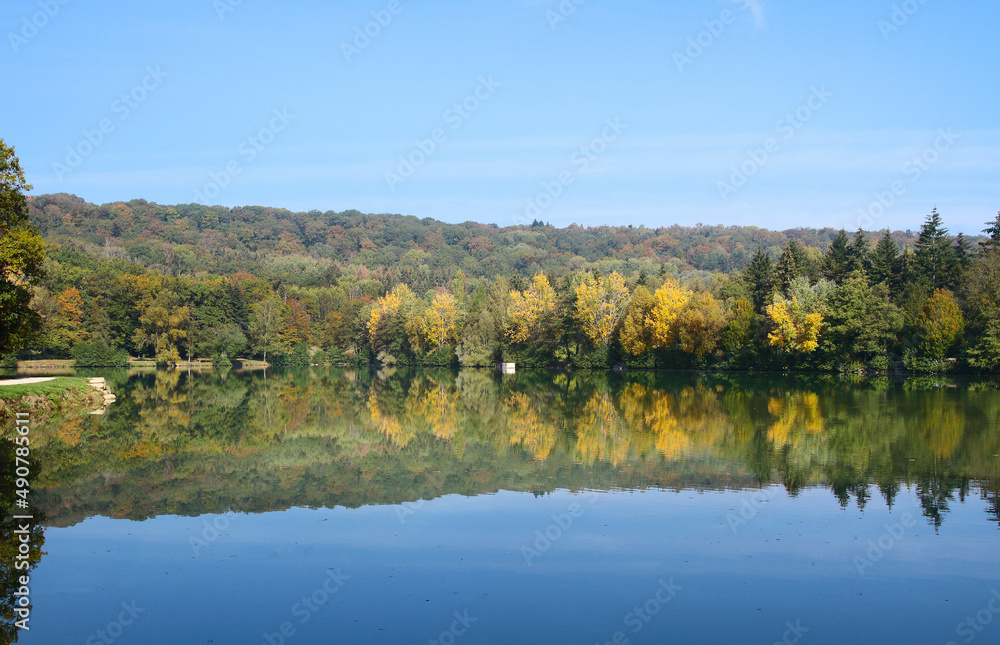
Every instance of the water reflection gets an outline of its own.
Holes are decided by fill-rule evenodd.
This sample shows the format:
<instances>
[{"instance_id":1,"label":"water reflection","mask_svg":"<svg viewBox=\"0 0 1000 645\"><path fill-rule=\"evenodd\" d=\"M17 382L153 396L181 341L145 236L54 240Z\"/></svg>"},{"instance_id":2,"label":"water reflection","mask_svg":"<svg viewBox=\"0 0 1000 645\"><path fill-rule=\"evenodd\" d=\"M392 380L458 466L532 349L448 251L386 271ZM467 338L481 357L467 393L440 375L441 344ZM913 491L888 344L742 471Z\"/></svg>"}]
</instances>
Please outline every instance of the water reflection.
<instances>
[{"instance_id":1,"label":"water reflection","mask_svg":"<svg viewBox=\"0 0 1000 645\"><path fill-rule=\"evenodd\" d=\"M546 492L561 488L743 488L779 482L791 493L813 486L827 487L844 506L853 499L863 509L869 495L880 494L891 505L901 486L916 490L928 521L940 527L952 502L973 494L989 500L990 521L997 521L1000 460L1000 393L995 383L930 380L846 382L832 377L789 378L720 374L631 374L527 372L502 378L487 370L422 370L308 369L261 373L107 373L119 400L106 416L57 419L37 431L35 454L45 467L35 487L51 524L68 525L95 514L131 518L223 512L230 508L259 511L308 506L386 504L451 493L473 495L500 489Z\"/></svg>"},{"instance_id":2,"label":"water reflection","mask_svg":"<svg viewBox=\"0 0 1000 645\"><path fill-rule=\"evenodd\" d=\"M30 517L30 520L16 518L9 512L0 513L0 608L0 643L15 643L20 631L17 625L20 620L23 627L30 627L30 614L33 604L29 593L31 586L30 578L43 553L44 537L42 526L44 515L33 505L17 509L16 514L21 517ZM16 464L15 445L12 441L0 441L0 509L14 509L16 502L22 499L16 495L17 486L16 469L23 461ZM37 468L37 462L29 457L29 472L33 473ZM34 482L33 475L28 474L29 491ZM9 427L14 426L13 420L8 419L4 422Z\"/></svg>"}]
</instances>

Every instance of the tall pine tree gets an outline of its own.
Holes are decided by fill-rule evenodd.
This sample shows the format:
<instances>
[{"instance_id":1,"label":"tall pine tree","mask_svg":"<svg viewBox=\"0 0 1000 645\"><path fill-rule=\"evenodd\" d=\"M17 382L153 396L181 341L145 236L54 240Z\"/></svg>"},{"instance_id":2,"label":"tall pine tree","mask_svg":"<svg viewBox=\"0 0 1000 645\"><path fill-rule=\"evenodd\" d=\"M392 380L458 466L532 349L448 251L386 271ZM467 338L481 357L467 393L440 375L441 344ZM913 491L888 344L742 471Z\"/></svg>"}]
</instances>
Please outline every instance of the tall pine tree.
<instances>
[{"instance_id":1,"label":"tall pine tree","mask_svg":"<svg viewBox=\"0 0 1000 645\"><path fill-rule=\"evenodd\" d=\"M972 244L961 232L956 236L954 250L958 268L963 271L967 269L972 259L973 255Z\"/></svg>"},{"instance_id":2,"label":"tall pine tree","mask_svg":"<svg viewBox=\"0 0 1000 645\"><path fill-rule=\"evenodd\" d=\"M982 232L988 236L988 239L980 242L980 245L984 251L1000 248L1000 212L998 212L996 219L986 223L986 227Z\"/></svg>"},{"instance_id":3,"label":"tall pine tree","mask_svg":"<svg viewBox=\"0 0 1000 645\"><path fill-rule=\"evenodd\" d=\"M848 273L859 271L863 273L867 273L869 269L869 248L863 230L859 228L847 249L847 265Z\"/></svg>"},{"instance_id":4,"label":"tall pine tree","mask_svg":"<svg viewBox=\"0 0 1000 645\"><path fill-rule=\"evenodd\" d=\"M887 228L870 255L870 271L871 283L875 285L885 283L891 287L895 286L896 279L900 270L900 256L898 246L892 237L891 233Z\"/></svg>"},{"instance_id":5,"label":"tall pine tree","mask_svg":"<svg viewBox=\"0 0 1000 645\"><path fill-rule=\"evenodd\" d=\"M840 284L849 273L849 261L848 236L842 228L829 247L823 261L823 273L825 277L839 284Z\"/></svg>"},{"instance_id":6,"label":"tall pine tree","mask_svg":"<svg viewBox=\"0 0 1000 645\"><path fill-rule=\"evenodd\" d=\"M787 296L789 287L794 279L805 274L808 261L802 248L796 240L790 238L775 267L777 286L781 293Z\"/></svg>"},{"instance_id":7,"label":"tall pine tree","mask_svg":"<svg viewBox=\"0 0 1000 645\"><path fill-rule=\"evenodd\" d=\"M951 240L947 237L948 230L943 227L941 218L935 207L922 226L918 239L915 244L914 261L916 277L932 289L952 289L956 275L957 265L957 259L954 247Z\"/></svg>"},{"instance_id":8,"label":"tall pine tree","mask_svg":"<svg viewBox=\"0 0 1000 645\"><path fill-rule=\"evenodd\" d=\"M761 314L766 306L771 304L776 285L776 278L774 266L770 256L762 248L758 248L751 261L744 271L742 278L747 287L755 312Z\"/></svg>"}]
</instances>

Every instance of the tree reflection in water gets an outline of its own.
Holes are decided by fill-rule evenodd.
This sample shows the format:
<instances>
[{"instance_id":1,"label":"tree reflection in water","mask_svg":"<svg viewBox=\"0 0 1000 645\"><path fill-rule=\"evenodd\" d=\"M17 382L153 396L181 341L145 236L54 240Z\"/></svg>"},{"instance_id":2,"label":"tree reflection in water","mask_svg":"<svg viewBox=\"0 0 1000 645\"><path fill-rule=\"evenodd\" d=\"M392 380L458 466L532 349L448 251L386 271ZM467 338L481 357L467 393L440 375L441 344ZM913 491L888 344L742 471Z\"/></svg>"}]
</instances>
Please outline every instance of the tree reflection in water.
<instances>
[{"instance_id":1,"label":"tree reflection in water","mask_svg":"<svg viewBox=\"0 0 1000 645\"><path fill-rule=\"evenodd\" d=\"M55 419L36 431L34 453L45 468L36 484L41 505L54 525L67 525L94 514L137 519L163 513L197 514L237 508L253 512L298 506L354 506L415 501L428 477L441 482L433 493L474 495L501 489L541 492L562 488L663 488L732 489L781 483L793 494L807 487L827 487L845 507L853 500L862 510L872 495L881 495L890 506L903 487L915 492L930 523L940 526L953 502L974 493L988 500L991 521L997 521L997 491L1000 445L1000 390L995 382L934 379L844 381L833 376L791 377L709 374L524 372L501 377L488 370L312 369L281 371L186 374L179 372L110 376L120 400L105 417Z\"/></svg>"}]
</instances>

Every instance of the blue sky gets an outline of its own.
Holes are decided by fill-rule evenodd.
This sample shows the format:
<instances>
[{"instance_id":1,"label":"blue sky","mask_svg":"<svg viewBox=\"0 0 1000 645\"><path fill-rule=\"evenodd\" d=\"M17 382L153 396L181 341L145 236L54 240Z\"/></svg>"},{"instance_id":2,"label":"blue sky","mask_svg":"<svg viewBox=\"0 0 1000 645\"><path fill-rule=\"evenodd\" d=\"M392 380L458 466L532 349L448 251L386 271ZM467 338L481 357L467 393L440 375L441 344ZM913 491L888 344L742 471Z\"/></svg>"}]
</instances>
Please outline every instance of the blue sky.
<instances>
[{"instance_id":1,"label":"blue sky","mask_svg":"<svg viewBox=\"0 0 1000 645\"><path fill-rule=\"evenodd\" d=\"M556 224L752 224L775 229L809 226L915 229L935 205L953 232L977 233L1000 209L1000 140L996 1L846 0L836 3L712 0L678 3L593 0L380 0L357 2L234 0L180 0L125 3L103 0L6 0L0 10L0 74L7 92L0 106L0 137L14 145L36 193L70 192L97 203L142 198L161 203L259 204L286 208L401 213L452 221L474 220L509 225L538 217Z\"/></svg>"}]
</instances>

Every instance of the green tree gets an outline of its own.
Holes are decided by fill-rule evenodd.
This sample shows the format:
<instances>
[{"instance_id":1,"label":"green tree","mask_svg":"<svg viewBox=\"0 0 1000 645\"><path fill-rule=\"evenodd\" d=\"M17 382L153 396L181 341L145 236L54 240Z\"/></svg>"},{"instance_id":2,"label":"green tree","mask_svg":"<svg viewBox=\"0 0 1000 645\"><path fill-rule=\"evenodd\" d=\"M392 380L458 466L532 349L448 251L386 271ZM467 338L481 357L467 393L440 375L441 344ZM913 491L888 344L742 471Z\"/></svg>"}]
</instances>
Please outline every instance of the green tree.
<instances>
[{"instance_id":1,"label":"green tree","mask_svg":"<svg viewBox=\"0 0 1000 645\"><path fill-rule=\"evenodd\" d=\"M890 231L886 229L876 245L870 257L870 276L872 284L879 284L884 283L890 286L894 285L899 274L900 255L898 246L894 240Z\"/></svg>"},{"instance_id":2,"label":"green tree","mask_svg":"<svg viewBox=\"0 0 1000 645\"><path fill-rule=\"evenodd\" d=\"M180 362L178 343L187 337L191 317L189 308L182 305L180 296L172 290L162 288L155 298L148 300L139 319L140 327L134 332L134 341L140 349L148 347L153 348L155 359L158 363L173 364Z\"/></svg>"},{"instance_id":3,"label":"green tree","mask_svg":"<svg viewBox=\"0 0 1000 645\"><path fill-rule=\"evenodd\" d=\"M989 237L985 240L980 242L981 248L984 250L991 250L1000 248L1000 212L998 212L996 219L986 223L986 228L981 231Z\"/></svg>"},{"instance_id":4,"label":"green tree","mask_svg":"<svg viewBox=\"0 0 1000 645\"><path fill-rule=\"evenodd\" d=\"M760 314L770 304L775 291L776 281L774 266L770 257L762 248L758 248L751 261L742 274L743 281L746 283L751 302L756 313Z\"/></svg>"},{"instance_id":5,"label":"green tree","mask_svg":"<svg viewBox=\"0 0 1000 645\"><path fill-rule=\"evenodd\" d=\"M903 326L903 316L899 309L889 301L889 287L885 281L872 285L864 273L857 271L849 276L833 293L827 305L824 349L837 358L848 361L868 361L877 356L885 355Z\"/></svg>"},{"instance_id":6,"label":"green tree","mask_svg":"<svg viewBox=\"0 0 1000 645\"><path fill-rule=\"evenodd\" d=\"M915 255L914 259L917 278L922 281L931 289L943 289L950 288L954 283L957 272L957 260L954 247L951 241L947 236L948 230L943 227L941 218L935 207L925 220L915 245Z\"/></svg>"},{"instance_id":7,"label":"green tree","mask_svg":"<svg viewBox=\"0 0 1000 645\"><path fill-rule=\"evenodd\" d=\"M824 256L823 261L823 276L839 284L845 278L849 272L850 262L850 252L848 246L848 237L845 230L841 229L831 244Z\"/></svg>"},{"instance_id":8,"label":"green tree","mask_svg":"<svg viewBox=\"0 0 1000 645\"><path fill-rule=\"evenodd\" d=\"M1000 247L989 247L974 260L967 275L965 286L965 298L967 314L967 327L969 364L978 369L993 371L1000 369L1000 300L997 296L1000 292Z\"/></svg>"},{"instance_id":9,"label":"green tree","mask_svg":"<svg viewBox=\"0 0 1000 645\"><path fill-rule=\"evenodd\" d=\"M756 318L752 303L746 299L739 299L732 305L728 322L721 332L721 342L724 350L732 354L739 354L750 347L754 336Z\"/></svg>"},{"instance_id":10,"label":"green tree","mask_svg":"<svg viewBox=\"0 0 1000 645\"><path fill-rule=\"evenodd\" d=\"M505 339L505 332L509 325L511 301L511 290L508 280L499 275L488 288L483 288L474 299L456 351L461 364L467 366L491 366L501 358L501 352Z\"/></svg>"},{"instance_id":11,"label":"green tree","mask_svg":"<svg viewBox=\"0 0 1000 645\"><path fill-rule=\"evenodd\" d=\"M959 271L964 271L968 268L973 256L972 243L960 232L955 239L954 251L957 265Z\"/></svg>"},{"instance_id":12,"label":"green tree","mask_svg":"<svg viewBox=\"0 0 1000 645\"><path fill-rule=\"evenodd\" d=\"M456 353L462 366L491 366L497 362L498 356L500 350L502 334L499 330L493 313L487 310L483 310L467 318Z\"/></svg>"},{"instance_id":13,"label":"green tree","mask_svg":"<svg viewBox=\"0 0 1000 645\"><path fill-rule=\"evenodd\" d=\"M40 324L40 317L31 308L32 286L43 276L42 265L44 260L43 243L40 235L30 223L25 193L33 189L26 182L14 150L0 138L0 355L25 347Z\"/></svg>"},{"instance_id":14,"label":"green tree","mask_svg":"<svg viewBox=\"0 0 1000 645\"><path fill-rule=\"evenodd\" d=\"M795 239L789 239L775 267L775 272L778 290L784 295L788 296L788 290L793 280L806 274L808 261L802 248Z\"/></svg>"},{"instance_id":15,"label":"green tree","mask_svg":"<svg viewBox=\"0 0 1000 645\"><path fill-rule=\"evenodd\" d=\"M860 227L856 232L853 239L848 247L847 266L848 275L857 271L867 273L870 265L870 253L864 232Z\"/></svg>"},{"instance_id":16,"label":"green tree","mask_svg":"<svg viewBox=\"0 0 1000 645\"><path fill-rule=\"evenodd\" d=\"M927 356L934 359L942 360L959 339L964 328L964 319L961 309L951 292L943 289L937 289L927 301L918 318L917 325L923 353Z\"/></svg>"},{"instance_id":17,"label":"green tree","mask_svg":"<svg viewBox=\"0 0 1000 645\"><path fill-rule=\"evenodd\" d=\"M209 331L211 352L213 357L224 357L228 358L237 357L248 346L248 340L242 329L238 325L231 323L227 323L210 329Z\"/></svg>"}]
</instances>

